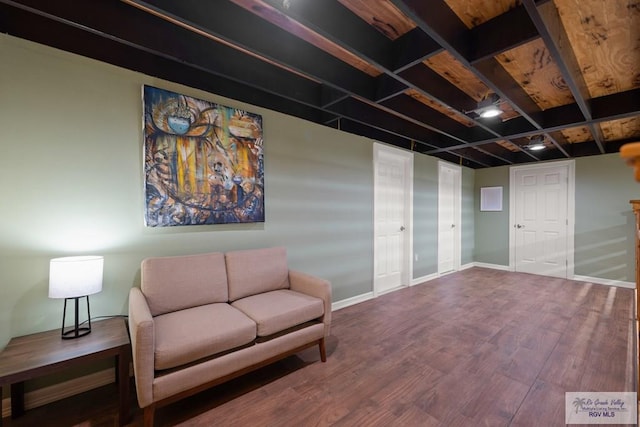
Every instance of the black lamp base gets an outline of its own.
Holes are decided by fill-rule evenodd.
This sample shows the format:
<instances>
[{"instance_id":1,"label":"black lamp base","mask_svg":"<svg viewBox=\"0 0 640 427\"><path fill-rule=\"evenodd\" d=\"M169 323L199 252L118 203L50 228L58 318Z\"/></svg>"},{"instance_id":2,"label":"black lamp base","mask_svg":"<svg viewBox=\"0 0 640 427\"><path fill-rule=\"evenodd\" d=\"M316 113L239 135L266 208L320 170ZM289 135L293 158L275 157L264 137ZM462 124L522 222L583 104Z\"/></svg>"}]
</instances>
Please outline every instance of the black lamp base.
<instances>
[{"instance_id":1,"label":"black lamp base","mask_svg":"<svg viewBox=\"0 0 640 427\"><path fill-rule=\"evenodd\" d=\"M83 296L81 297L65 298L61 334L62 339L73 339L88 335L91 331L91 321L89 301L89 296ZM80 326L79 321L79 298L86 298L87 314L87 326ZM74 300L74 325L65 330L66 313L68 300Z\"/></svg>"}]
</instances>

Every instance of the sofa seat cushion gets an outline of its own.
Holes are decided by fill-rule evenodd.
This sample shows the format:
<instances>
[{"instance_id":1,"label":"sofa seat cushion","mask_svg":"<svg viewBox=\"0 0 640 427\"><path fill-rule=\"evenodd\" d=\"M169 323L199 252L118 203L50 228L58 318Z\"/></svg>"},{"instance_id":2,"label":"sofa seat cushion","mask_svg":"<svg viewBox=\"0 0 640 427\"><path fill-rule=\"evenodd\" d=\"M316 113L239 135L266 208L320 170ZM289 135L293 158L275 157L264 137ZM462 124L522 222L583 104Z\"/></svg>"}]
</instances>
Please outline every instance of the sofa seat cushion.
<instances>
[{"instance_id":1,"label":"sofa seat cushion","mask_svg":"<svg viewBox=\"0 0 640 427\"><path fill-rule=\"evenodd\" d=\"M231 305L240 310L257 323L257 337L265 337L318 318L324 314L323 300L308 295L287 289L288 290L278 290L255 295L234 301Z\"/></svg>"},{"instance_id":2,"label":"sofa seat cushion","mask_svg":"<svg viewBox=\"0 0 640 427\"><path fill-rule=\"evenodd\" d=\"M214 303L182 310L161 315L154 318L155 340L155 348L154 361L156 370L170 369L241 346L252 343L256 337L256 323L240 311L225 303Z\"/></svg>"}]
</instances>

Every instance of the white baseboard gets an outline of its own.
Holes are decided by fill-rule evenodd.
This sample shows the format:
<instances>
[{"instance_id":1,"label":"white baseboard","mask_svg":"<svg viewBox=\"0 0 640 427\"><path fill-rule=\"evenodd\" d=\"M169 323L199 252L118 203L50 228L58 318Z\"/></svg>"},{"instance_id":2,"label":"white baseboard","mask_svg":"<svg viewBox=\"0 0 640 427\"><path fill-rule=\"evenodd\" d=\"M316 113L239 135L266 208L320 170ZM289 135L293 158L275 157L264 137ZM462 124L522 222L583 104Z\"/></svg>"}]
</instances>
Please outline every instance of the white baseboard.
<instances>
[{"instance_id":1,"label":"white baseboard","mask_svg":"<svg viewBox=\"0 0 640 427\"><path fill-rule=\"evenodd\" d=\"M340 301L332 302L332 311L336 311L356 304L375 298L373 292L369 292L367 293L345 299Z\"/></svg>"},{"instance_id":2,"label":"white baseboard","mask_svg":"<svg viewBox=\"0 0 640 427\"><path fill-rule=\"evenodd\" d=\"M511 271L510 267L509 266L494 264L478 262L474 262L473 261L472 266L492 269L504 271Z\"/></svg>"},{"instance_id":3,"label":"white baseboard","mask_svg":"<svg viewBox=\"0 0 640 427\"><path fill-rule=\"evenodd\" d=\"M619 280L607 279L595 277L576 275L574 275L568 279L573 280L587 282L609 286L618 287L622 287L626 288L635 289L636 285L634 282L623 281ZM477 262L473 262L473 266L493 269L505 271L511 271L510 267L508 266L492 264Z\"/></svg>"},{"instance_id":4,"label":"white baseboard","mask_svg":"<svg viewBox=\"0 0 640 427\"><path fill-rule=\"evenodd\" d=\"M623 281L619 280L608 279L586 276L574 275L568 279L573 280L587 282L609 286L618 287L622 287L626 288L635 289L636 285L634 282ZM473 266L493 269L505 271L511 271L510 267L508 266L492 264L477 262L473 262Z\"/></svg>"},{"instance_id":5,"label":"white baseboard","mask_svg":"<svg viewBox=\"0 0 640 427\"><path fill-rule=\"evenodd\" d=\"M581 281L610 286L618 287L622 287L626 288L635 289L636 286L634 282L631 282L616 280L599 278L595 277L584 276L578 275L574 275L571 280Z\"/></svg>"},{"instance_id":6,"label":"white baseboard","mask_svg":"<svg viewBox=\"0 0 640 427\"><path fill-rule=\"evenodd\" d=\"M56 384L29 392L25 394L24 399L25 410L31 409L84 392L115 382L115 368L110 368L98 372ZM2 400L2 418L11 416L11 398L6 398Z\"/></svg>"},{"instance_id":7,"label":"white baseboard","mask_svg":"<svg viewBox=\"0 0 640 427\"><path fill-rule=\"evenodd\" d=\"M474 262L470 262L472 263L468 263L463 265L462 264L459 271L465 270L476 266Z\"/></svg>"},{"instance_id":8,"label":"white baseboard","mask_svg":"<svg viewBox=\"0 0 640 427\"><path fill-rule=\"evenodd\" d=\"M417 278L412 279L411 282L410 286L413 286L421 284L435 279L439 277L438 273L433 273L428 275L427 275Z\"/></svg>"}]
</instances>

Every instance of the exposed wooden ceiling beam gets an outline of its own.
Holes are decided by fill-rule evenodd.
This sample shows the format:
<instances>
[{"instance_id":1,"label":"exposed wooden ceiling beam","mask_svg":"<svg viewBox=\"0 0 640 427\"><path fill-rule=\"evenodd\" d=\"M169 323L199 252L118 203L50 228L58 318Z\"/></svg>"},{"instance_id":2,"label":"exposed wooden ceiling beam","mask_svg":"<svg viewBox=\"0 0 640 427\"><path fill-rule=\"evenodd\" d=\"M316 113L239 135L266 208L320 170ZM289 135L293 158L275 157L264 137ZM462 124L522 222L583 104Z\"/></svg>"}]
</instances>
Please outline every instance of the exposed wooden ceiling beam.
<instances>
[{"instance_id":1,"label":"exposed wooden ceiling beam","mask_svg":"<svg viewBox=\"0 0 640 427\"><path fill-rule=\"evenodd\" d=\"M440 153L435 156L445 161L463 166L467 166L469 164L464 160L470 160L466 157L467 153L450 153ZM475 162L485 167L490 167L490 165L485 165L480 162ZM474 162L472 160L471 164L475 163Z\"/></svg>"},{"instance_id":2,"label":"exposed wooden ceiling beam","mask_svg":"<svg viewBox=\"0 0 640 427\"><path fill-rule=\"evenodd\" d=\"M419 0L389 0L400 10L412 19L421 29L453 55L455 59L469 69L485 84L505 101L510 103L513 107L537 129L542 129L538 116L541 110L516 81L502 67L495 58L491 57L480 61L471 62L474 56L473 48L472 33L443 0L434 0L427 2ZM496 52L501 48L495 48Z\"/></svg>"},{"instance_id":3,"label":"exposed wooden ceiling beam","mask_svg":"<svg viewBox=\"0 0 640 427\"><path fill-rule=\"evenodd\" d=\"M15 36L84 56L171 81L180 81L184 84L244 102L262 106L287 114L294 115L316 122L322 118L322 112L317 109L256 88L222 76L214 74L197 67L185 67L184 63L129 43L125 43L112 36L106 37L96 31L87 31L80 25L70 25L69 21L60 17L53 19L41 13L33 13L27 8L15 8L0 1L0 31ZM138 28L144 25L144 16L137 21ZM95 7L87 2L87 7L92 9L90 13L95 15ZM82 10L84 5L76 4L73 8ZM45 2L57 7L61 2ZM106 14L98 14L101 20L107 19Z\"/></svg>"},{"instance_id":4,"label":"exposed wooden ceiling beam","mask_svg":"<svg viewBox=\"0 0 640 427\"><path fill-rule=\"evenodd\" d=\"M186 0L177 3L169 0L125 0L125 1L156 12L161 17L211 35L216 39L239 42L243 49L276 62L289 65L296 64L296 70L344 91L357 98L376 101L379 91L374 90L372 94L369 86L374 86L382 80L373 78L341 62L337 65L335 57L331 57L333 61L327 61L325 52L296 38L289 37L287 32L257 17L239 6L224 4L223 10L219 10L219 5L205 4L196 0ZM324 0L323 5L333 13L316 10L315 3L306 5L310 10L299 10L325 26L330 26L331 31L339 31L340 37L331 34L332 39L337 40L341 37L347 37L350 43L362 48L379 59L380 63L369 57L366 58L387 71L385 63L392 61L386 56L391 46L378 37L372 37L371 27L354 24L361 33L354 31L346 32L335 28L343 28L335 23L348 23L363 22L344 7L335 5L336 2ZM418 123L434 133L441 133L446 137L452 136L427 123ZM371 43L370 37L383 44L383 48L367 48L367 39ZM341 46L364 56L365 54L344 42ZM328 35L319 25L311 27L328 37ZM230 26L228 22L245 22L241 29L238 25ZM351 74L358 72L359 76L351 75L344 68L349 67ZM388 79L383 81L387 88L391 86ZM270 35L267 39L258 35L266 33ZM370 82L364 89L362 81ZM249 34L245 33L244 27L250 28ZM401 84L405 82L393 75ZM310 22L305 21L305 25L313 26ZM396 85L392 90L398 90L400 86ZM328 109L335 112L335 106ZM443 115L445 121L449 119Z\"/></svg>"},{"instance_id":5,"label":"exposed wooden ceiling beam","mask_svg":"<svg viewBox=\"0 0 640 427\"><path fill-rule=\"evenodd\" d=\"M378 103L382 102L388 99L399 95L405 92L408 87L402 82L392 77L387 74L382 74L376 78L376 93L374 101Z\"/></svg>"},{"instance_id":6,"label":"exposed wooden ceiling beam","mask_svg":"<svg viewBox=\"0 0 640 427\"><path fill-rule=\"evenodd\" d=\"M269 5L282 12L284 16L290 17L311 30L321 35L329 41L339 45L344 49L358 56L366 57L368 62L379 68L390 70L396 66L393 51L394 45L393 41L386 37L337 1L331 0L297 1L286 2L286 7L281 0L263 0ZM411 46L412 51L415 47Z\"/></svg>"},{"instance_id":7,"label":"exposed wooden ceiling beam","mask_svg":"<svg viewBox=\"0 0 640 427\"><path fill-rule=\"evenodd\" d=\"M480 150L486 153L498 158L502 160L508 164L513 164L516 162L515 158L516 154L512 151L505 148L500 145L496 144L486 144L486 145L475 147Z\"/></svg>"},{"instance_id":8,"label":"exposed wooden ceiling beam","mask_svg":"<svg viewBox=\"0 0 640 427\"><path fill-rule=\"evenodd\" d=\"M161 17L196 32L208 35L216 40L224 41L253 55L314 79L360 97L373 100L375 96L375 79L363 72L345 63L328 53L296 37L292 37L290 33L262 19L250 12L230 2L204 2L196 0L184 0L177 2L170 0L123 0L133 5L155 13Z\"/></svg>"},{"instance_id":9,"label":"exposed wooden ceiling beam","mask_svg":"<svg viewBox=\"0 0 640 427\"><path fill-rule=\"evenodd\" d=\"M346 124L363 135L408 149L476 167L484 167L612 152L622 141L604 141L601 124L607 133L612 125L603 122L640 116L640 88L591 99L553 2L546 0L524 0L524 4L469 30L442 0L425 2L417 0L390 0L395 4L411 9L419 26L392 42L335 0L321 0L293 6L305 24L339 50L347 51L357 61L378 67L380 74L363 72L332 55L329 50L311 44L230 1L217 2L154 0L142 1L134 0L89 2L33 0L0 0L0 31L175 82L334 127ZM545 42L576 102L542 110L493 56L539 37ZM477 101L422 62L443 50L443 46L461 63L523 115L507 121L462 120L456 114L475 109ZM524 149L520 140L520 152L513 152L495 143L502 140L516 140L542 134L547 136L555 148L534 154ZM592 133L591 141L570 144L559 131L578 126ZM145 12L124 3L134 3ZM439 109L440 103L450 110Z\"/></svg>"},{"instance_id":10,"label":"exposed wooden ceiling beam","mask_svg":"<svg viewBox=\"0 0 640 427\"><path fill-rule=\"evenodd\" d=\"M548 139L554 146L558 150L567 158L571 157L564 147L569 143L564 136L559 132L550 132L544 134L544 137Z\"/></svg>"},{"instance_id":11,"label":"exposed wooden ceiling beam","mask_svg":"<svg viewBox=\"0 0 640 427\"><path fill-rule=\"evenodd\" d=\"M423 36L419 37L417 31L410 31L415 45L407 45L403 38L395 42L383 36L376 30L335 0L320 0L309 2L291 2L286 5L280 0L264 0L288 19L293 19L323 37L331 43L340 47L380 69L386 75L378 77L387 83L387 87L392 86L390 79L398 80L400 84L413 88L445 105L462 112L471 110L476 107L475 101L448 81L421 63L406 68L404 61L399 64L394 60L394 53L409 49L409 58L429 56L441 50L440 46L421 30ZM486 123L470 118L476 125L497 135ZM377 101L381 101L389 97L389 92L383 92L383 96ZM403 71L397 72L398 64ZM426 108L416 104L416 108ZM416 46L422 47L418 51ZM466 108L460 108L462 104Z\"/></svg>"},{"instance_id":12,"label":"exposed wooden ceiling beam","mask_svg":"<svg viewBox=\"0 0 640 427\"><path fill-rule=\"evenodd\" d=\"M430 68L421 63L399 73L399 76L405 80L415 88L437 100L441 100L445 104L450 106L458 111L469 111L477 107L476 102L469 96Z\"/></svg>"},{"instance_id":13,"label":"exposed wooden ceiling beam","mask_svg":"<svg viewBox=\"0 0 640 427\"><path fill-rule=\"evenodd\" d=\"M422 153L424 152L426 147L422 144L415 144L415 141L401 137L395 134L391 134L384 130L370 126L366 124L346 119L342 119L337 127L338 129L376 140L386 142L398 147ZM462 164L465 166L474 168L481 167L489 167L489 165L474 157L461 156L444 151L437 154L437 157L458 163L461 157L463 159Z\"/></svg>"},{"instance_id":14,"label":"exposed wooden ceiling beam","mask_svg":"<svg viewBox=\"0 0 640 427\"><path fill-rule=\"evenodd\" d=\"M564 80L571 92L581 112L588 122L592 119L591 109L588 102L591 97L588 90L587 85L583 77L576 57L570 44L568 36L561 21L558 11L552 2L537 6L534 0L523 0L523 5L538 31L551 55L559 69ZM594 124L588 124L589 128L600 153L605 153L601 131Z\"/></svg>"},{"instance_id":15,"label":"exposed wooden ceiling beam","mask_svg":"<svg viewBox=\"0 0 640 427\"><path fill-rule=\"evenodd\" d=\"M397 39L394 43L393 49L394 55L394 66L392 70L395 74L418 63L422 62L432 56L442 51L442 47L419 28L415 28Z\"/></svg>"},{"instance_id":16,"label":"exposed wooden ceiling beam","mask_svg":"<svg viewBox=\"0 0 640 427\"><path fill-rule=\"evenodd\" d=\"M632 90L591 99L593 119L589 121L585 120L575 104L553 108L545 111L542 116L545 124L544 133L558 132L568 127L588 126L628 117L634 117L640 115L640 88ZM521 122L507 133L507 140L533 136L541 134L541 130L533 129L519 131L522 127ZM480 146L497 142L504 138L493 137L487 139L470 142L464 145L449 147L449 149L461 148L465 146ZM599 150L596 143L591 139L594 149ZM568 149L568 155L574 156Z\"/></svg>"},{"instance_id":17,"label":"exposed wooden ceiling beam","mask_svg":"<svg viewBox=\"0 0 640 427\"><path fill-rule=\"evenodd\" d=\"M11 2L26 11L37 10L36 14L119 43L202 70L232 80L314 107L319 107L319 84L296 74L285 72L279 67L243 53L230 47L199 36L189 31L118 2L103 2L99 3L81 2L52 2L37 0L23 0L19 3ZM43 32L37 28L16 28L15 31ZM47 37L56 38L56 33L42 36L43 42L47 43ZM89 52L87 55L94 56L101 54ZM82 37L75 44L82 45Z\"/></svg>"},{"instance_id":18,"label":"exposed wooden ceiling beam","mask_svg":"<svg viewBox=\"0 0 640 427\"><path fill-rule=\"evenodd\" d=\"M447 147L460 144L460 142L433 131L413 122L400 118L355 98L349 98L331 106L329 110L339 115L388 132L417 142L427 146L439 148L447 152Z\"/></svg>"},{"instance_id":19,"label":"exposed wooden ceiling beam","mask_svg":"<svg viewBox=\"0 0 640 427\"><path fill-rule=\"evenodd\" d=\"M462 142L468 142L471 130L467 127L454 120L453 120L437 111L426 106L412 97L404 94L402 94L380 103L383 106L400 113L407 117L415 119L423 123L427 123L436 128L445 135ZM485 138L493 136L490 132L483 131Z\"/></svg>"},{"instance_id":20,"label":"exposed wooden ceiling beam","mask_svg":"<svg viewBox=\"0 0 640 427\"><path fill-rule=\"evenodd\" d=\"M494 18L471 29L469 38L473 46L471 50L469 61L472 64L488 59L508 50L515 48L536 38L539 36L535 25L529 17L525 8L521 6L517 6L509 11ZM508 27L511 31L504 31Z\"/></svg>"},{"instance_id":21,"label":"exposed wooden ceiling beam","mask_svg":"<svg viewBox=\"0 0 640 427\"><path fill-rule=\"evenodd\" d=\"M486 167L504 166L502 165L511 164L504 160L494 156L490 154L483 150L468 147L466 148L462 148L458 150L452 151L451 153L459 156L465 158L469 158L477 160L475 161L480 161L484 164L489 165Z\"/></svg>"},{"instance_id":22,"label":"exposed wooden ceiling beam","mask_svg":"<svg viewBox=\"0 0 640 427\"><path fill-rule=\"evenodd\" d=\"M640 115L640 88L627 91L590 99L591 109L594 123L631 117Z\"/></svg>"}]
</instances>

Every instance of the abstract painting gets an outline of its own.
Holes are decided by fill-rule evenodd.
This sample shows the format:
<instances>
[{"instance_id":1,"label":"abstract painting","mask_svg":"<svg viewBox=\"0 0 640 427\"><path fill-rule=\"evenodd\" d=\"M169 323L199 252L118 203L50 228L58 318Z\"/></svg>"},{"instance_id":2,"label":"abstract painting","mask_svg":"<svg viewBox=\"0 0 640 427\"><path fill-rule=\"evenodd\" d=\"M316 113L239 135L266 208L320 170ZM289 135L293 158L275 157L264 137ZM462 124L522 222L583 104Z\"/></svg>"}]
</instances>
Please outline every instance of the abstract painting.
<instances>
[{"instance_id":1,"label":"abstract painting","mask_svg":"<svg viewBox=\"0 0 640 427\"><path fill-rule=\"evenodd\" d=\"M262 116L255 114L145 85L143 89L144 121L145 224L150 227L235 223L264 222L264 177Z\"/></svg>"}]
</instances>

